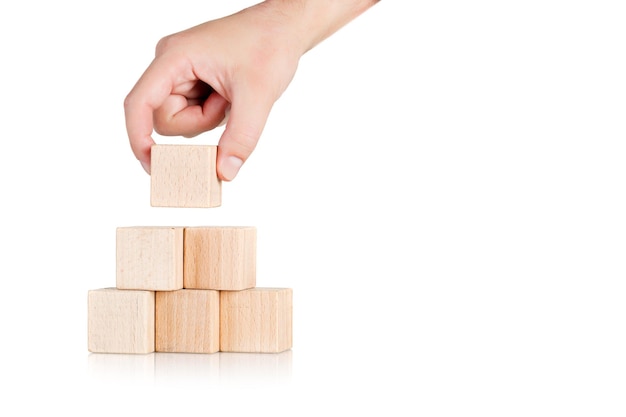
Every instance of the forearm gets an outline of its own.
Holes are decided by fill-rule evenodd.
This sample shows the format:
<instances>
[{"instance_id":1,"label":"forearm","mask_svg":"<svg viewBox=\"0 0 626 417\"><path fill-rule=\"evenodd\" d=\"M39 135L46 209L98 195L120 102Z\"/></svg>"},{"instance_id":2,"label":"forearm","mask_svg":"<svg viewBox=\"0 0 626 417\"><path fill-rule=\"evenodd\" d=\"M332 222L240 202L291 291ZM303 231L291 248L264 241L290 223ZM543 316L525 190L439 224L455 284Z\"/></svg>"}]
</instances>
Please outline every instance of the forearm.
<instances>
[{"instance_id":1,"label":"forearm","mask_svg":"<svg viewBox=\"0 0 626 417\"><path fill-rule=\"evenodd\" d=\"M290 31L298 37L302 54L308 51L378 2L380 0L265 0L264 5L282 15L290 26Z\"/></svg>"}]
</instances>

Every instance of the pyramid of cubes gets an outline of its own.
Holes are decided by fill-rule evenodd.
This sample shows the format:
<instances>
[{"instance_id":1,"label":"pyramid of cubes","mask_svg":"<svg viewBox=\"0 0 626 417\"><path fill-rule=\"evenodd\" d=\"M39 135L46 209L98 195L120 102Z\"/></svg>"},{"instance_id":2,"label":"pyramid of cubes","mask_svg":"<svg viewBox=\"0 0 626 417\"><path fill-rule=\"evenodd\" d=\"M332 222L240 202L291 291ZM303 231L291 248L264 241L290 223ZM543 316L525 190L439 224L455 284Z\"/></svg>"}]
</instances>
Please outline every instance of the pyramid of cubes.
<instances>
[{"instance_id":1,"label":"pyramid of cubes","mask_svg":"<svg viewBox=\"0 0 626 417\"><path fill-rule=\"evenodd\" d=\"M278 353L292 348L292 289L256 287L256 255L257 229L249 226L139 226L116 228L116 286L88 291L88 350L95 353L130 353L175 352L186 353L249 352ZM216 175L216 147L195 145L153 145L152 150L151 205L157 207L215 207L221 205L221 184Z\"/></svg>"}]
</instances>

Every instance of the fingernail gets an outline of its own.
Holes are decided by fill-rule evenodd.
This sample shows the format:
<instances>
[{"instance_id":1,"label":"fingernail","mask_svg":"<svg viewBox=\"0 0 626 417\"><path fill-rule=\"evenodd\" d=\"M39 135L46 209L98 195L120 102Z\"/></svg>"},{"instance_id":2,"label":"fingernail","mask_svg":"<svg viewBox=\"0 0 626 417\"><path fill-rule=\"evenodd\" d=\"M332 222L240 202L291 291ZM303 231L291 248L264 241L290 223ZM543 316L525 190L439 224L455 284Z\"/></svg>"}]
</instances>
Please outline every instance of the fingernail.
<instances>
[{"instance_id":1,"label":"fingernail","mask_svg":"<svg viewBox=\"0 0 626 417\"><path fill-rule=\"evenodd\" d=\"M142 167L146 172L146 173L150 174L150 164L146 162L142 161L140 161Z\"/></svg>"},{"instance_id":2,"label":"fingernail","mask_svg":"<svg viewBox=\"0 0 626 417\"><path fill-rule=\"evenodd\" d=\"M226 181L230 181L235 178L235 177L243 164L243 162L240 158L233 156L229 156L223 160L220 171L222 176Z\"/></svg>"}]
</instances>

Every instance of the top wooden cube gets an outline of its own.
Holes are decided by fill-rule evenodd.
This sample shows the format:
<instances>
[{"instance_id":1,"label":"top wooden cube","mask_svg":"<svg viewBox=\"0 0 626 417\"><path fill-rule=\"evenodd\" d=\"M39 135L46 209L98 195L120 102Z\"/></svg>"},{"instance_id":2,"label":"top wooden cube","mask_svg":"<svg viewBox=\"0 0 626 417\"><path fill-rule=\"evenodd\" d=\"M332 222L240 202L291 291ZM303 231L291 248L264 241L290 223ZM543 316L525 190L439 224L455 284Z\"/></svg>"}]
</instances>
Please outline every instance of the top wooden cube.
<instances>
[{"instance_id":1,"label":"top wooden cube","mask_svg":"<svg viewBox=\"0 0 626 417\"><path fill-rule=\"evenodd\" d=\"M151 207L169 207L200 208L217 207L221 205L221 182L218 177L216 168L217 146L203 145L153 145L151 149Z\"/></svg>"}]
</instances>

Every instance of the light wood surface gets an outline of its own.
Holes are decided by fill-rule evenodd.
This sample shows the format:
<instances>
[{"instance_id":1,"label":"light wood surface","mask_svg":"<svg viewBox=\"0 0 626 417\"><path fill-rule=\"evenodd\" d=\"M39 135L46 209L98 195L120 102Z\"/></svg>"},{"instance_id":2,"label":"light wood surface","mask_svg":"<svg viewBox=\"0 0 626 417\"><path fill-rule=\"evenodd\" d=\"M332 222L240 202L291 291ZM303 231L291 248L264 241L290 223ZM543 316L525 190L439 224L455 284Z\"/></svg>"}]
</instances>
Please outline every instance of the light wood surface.
<instances>
[{"instance_id":1,"label":"light wood surface","mask_svg":"<svg viewBox=\"0 0 626 417\"><path fill-rule=\"evenodd\" d=\"M156 352L201 353L213 353L219 351L219 307L220 299L218 291L208 290L177 290L179 291L161 292L156 292Z\"/></svg>"},{"instance_id":2,"label":"light wood surface","mask_svg":"<svg viewBox=\"0 0 626 417\"><path fill-rule=\"evenodd\" d=\"M292 289L286 288L255 288L241 291L220 291L220 350L225 352L274 353L292 348Z\"/></svg>"},{"instance_id":3,"label":"light wood surface","mask_svg":"<svg viewBox=\"0 0 626 417\"><path fill-rule=\"evenodd\" d=\"M117 228L116 247L117 262L116 267L116 287L120 289L138 289L160 291L183 289L183 227L121 227Z\"/></svg>"},{"instance_id":4,"label":"light wood surface","mask_svg":"<svg viewBox=\"0 0 626 417\"><path fill-rule=\"evenodd\" d=\"M113 288L106 288L88 291L88 350L95 353L117 353L142 354L154 352L155 346L155 293L150 291L120 290Z\"/></svg>"},{"instance_id":5,"label":"light wood surface","mask_svg":"<svg viewBox=\"0 0 626 417\"><path fill-rule=\"evenodd\" d=\"M219 227L189 227L184 230L184 288L226 290L240 290L254 287L256 283L256 227Z\"/></svg>"},{"instance_id":6,"label":"light wood surface","mask_svg":"<svg viewBox=\"0 0 626 417\"><path fill-rule=\"evenodd\" d=\"M217 146L207 145L153 145L151 149L151 205L155 207L185 207L190 208L217 207L221 205L221 182L218 177L216 167Z\"/></svg>"}]
</instances>

